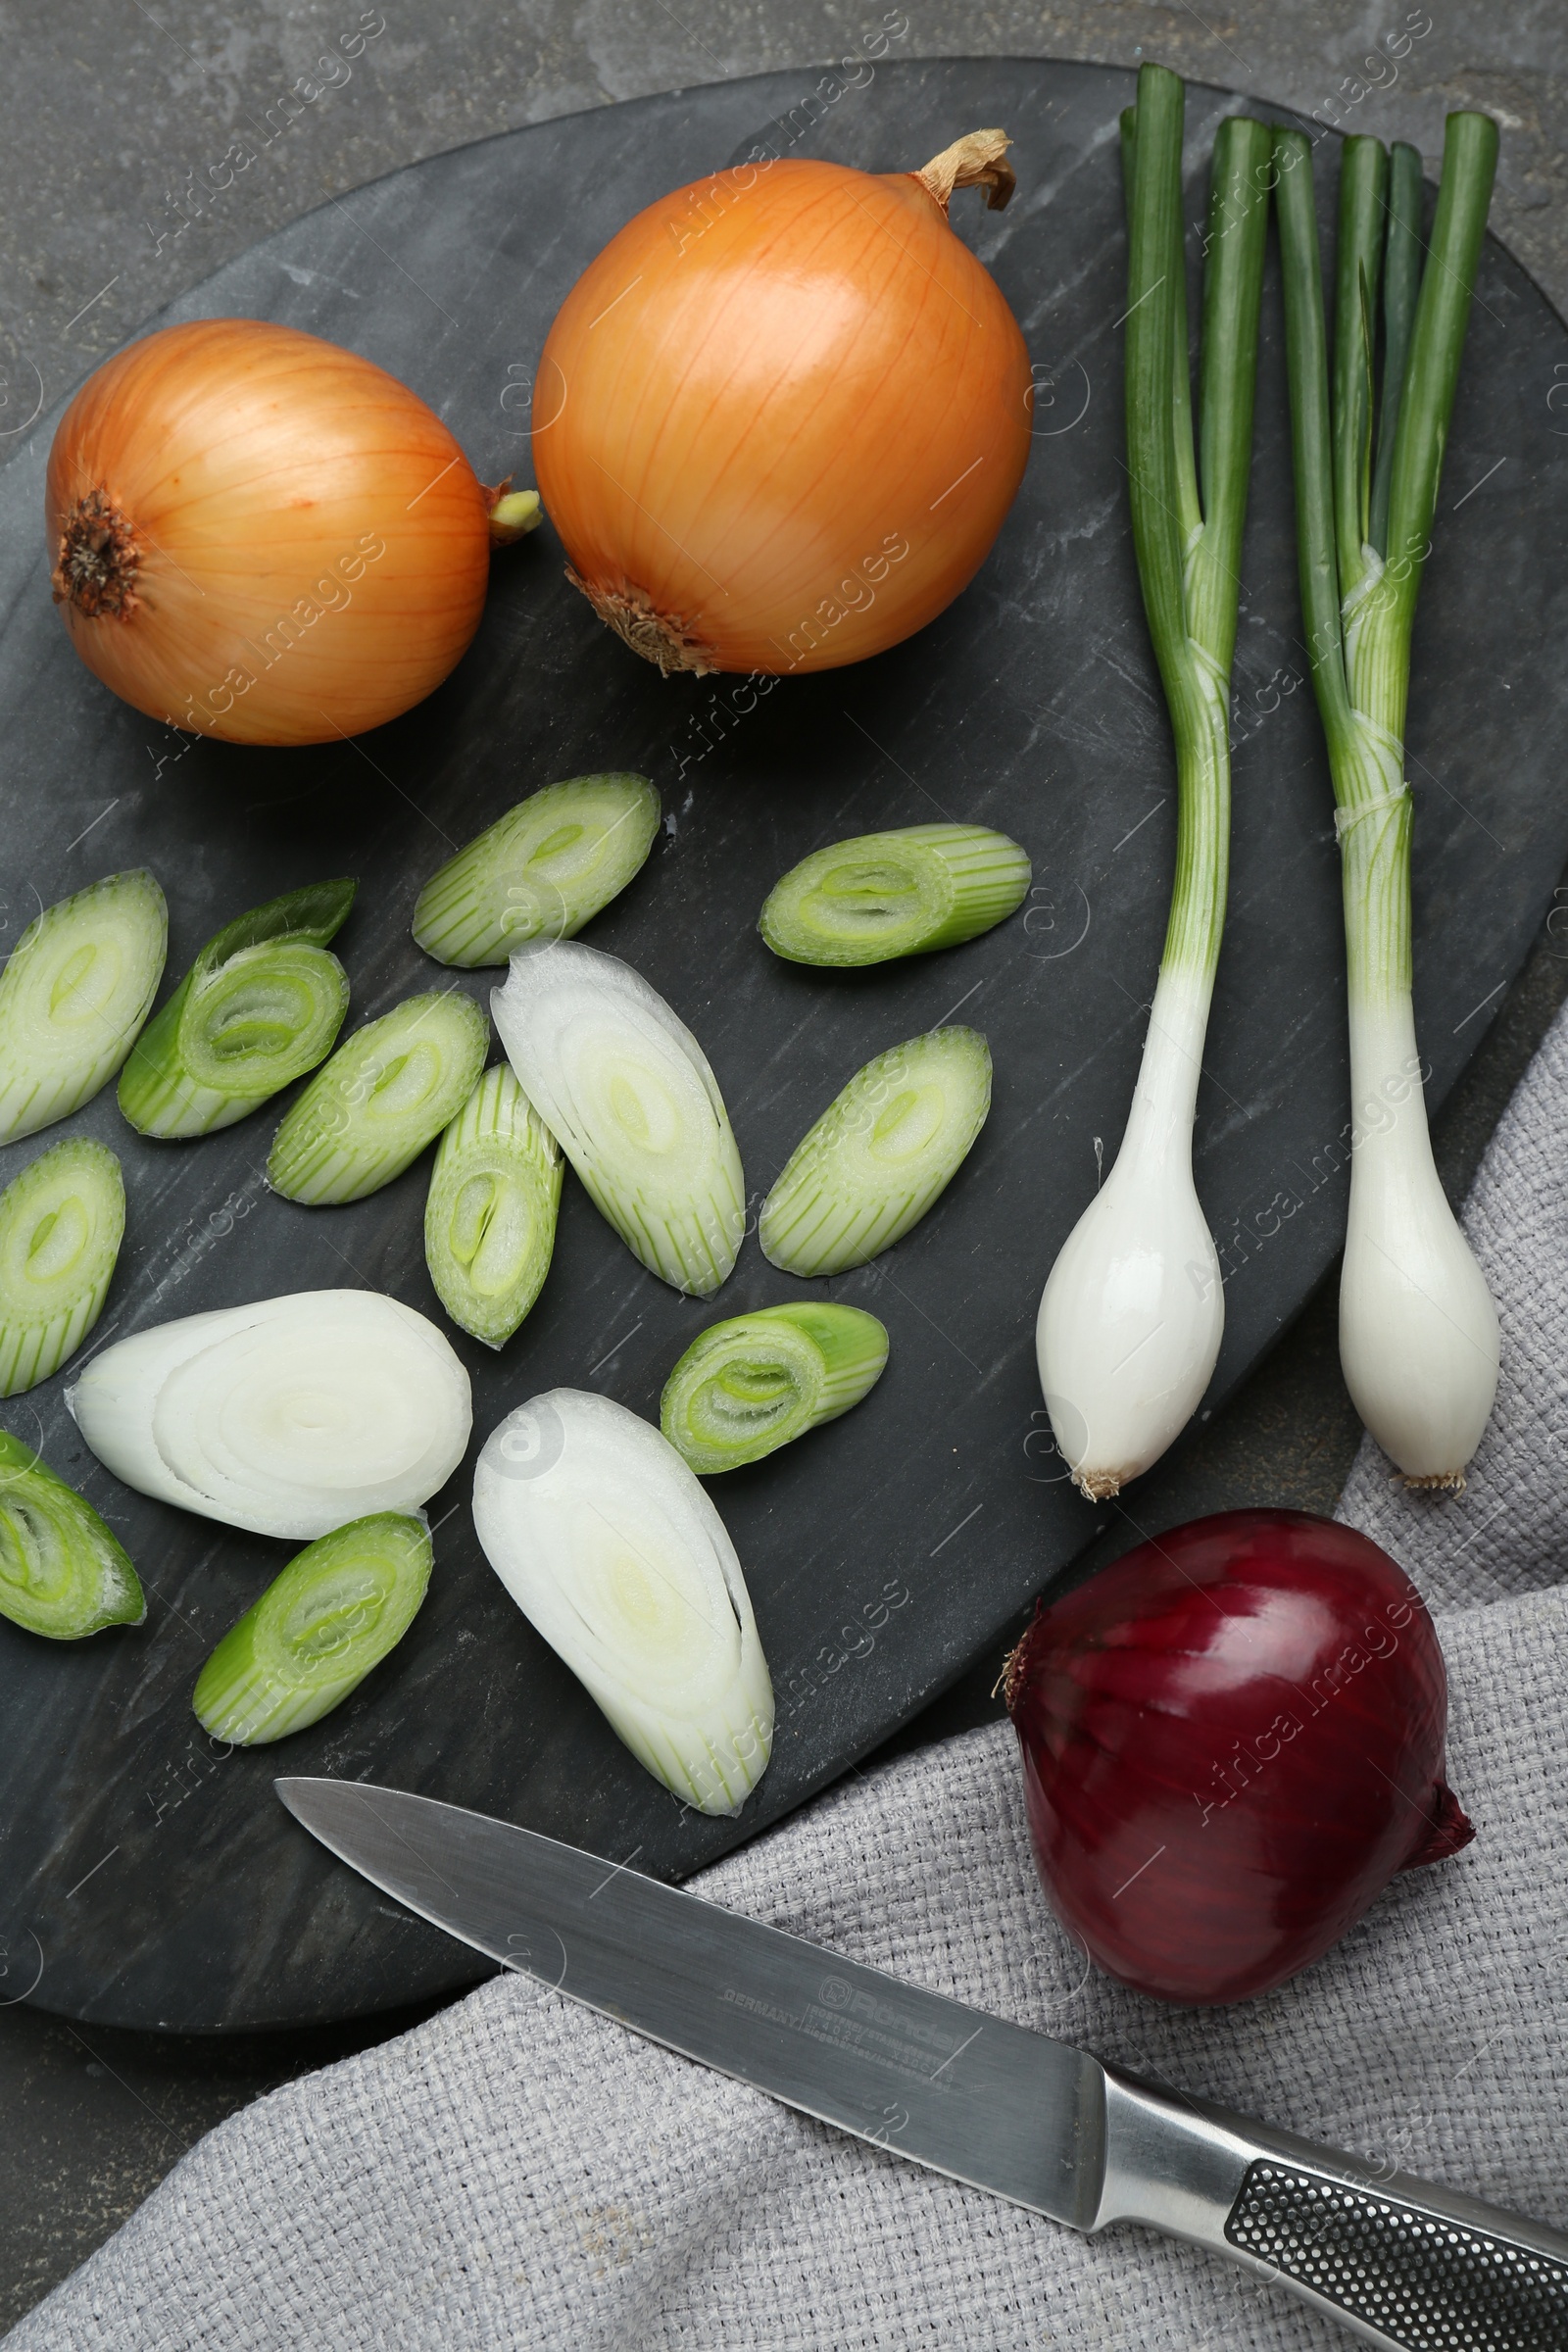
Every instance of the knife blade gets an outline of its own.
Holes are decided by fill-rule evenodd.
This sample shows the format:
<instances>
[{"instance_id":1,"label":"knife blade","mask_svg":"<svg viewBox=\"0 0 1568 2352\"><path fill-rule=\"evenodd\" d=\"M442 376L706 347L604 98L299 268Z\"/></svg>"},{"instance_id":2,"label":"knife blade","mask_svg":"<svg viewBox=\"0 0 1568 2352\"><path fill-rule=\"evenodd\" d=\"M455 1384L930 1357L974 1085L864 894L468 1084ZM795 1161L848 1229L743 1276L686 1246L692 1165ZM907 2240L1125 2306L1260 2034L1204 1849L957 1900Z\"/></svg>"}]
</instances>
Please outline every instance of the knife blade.
<instances>
[{"instance_id":1,"label":"knife blade","mask_svg":"<svg viewBox=\"0 0 1568 2352\"><path fill-rule=\"evenodd\" d=\"M321 1843L395 1900L482 1953L661 2043L869 2143L1084 2231L1134 2221L1201 2245L1285 2287L1370 2342L1406 2352L1568 2352L1568 2236L1456 2192L1395 2173L1126 2073L1067 2044L926 1989L523 1828L421 1796L366 1783L287 1777L274 1784L281 1801Z\"/></svg>"}]
</instances>

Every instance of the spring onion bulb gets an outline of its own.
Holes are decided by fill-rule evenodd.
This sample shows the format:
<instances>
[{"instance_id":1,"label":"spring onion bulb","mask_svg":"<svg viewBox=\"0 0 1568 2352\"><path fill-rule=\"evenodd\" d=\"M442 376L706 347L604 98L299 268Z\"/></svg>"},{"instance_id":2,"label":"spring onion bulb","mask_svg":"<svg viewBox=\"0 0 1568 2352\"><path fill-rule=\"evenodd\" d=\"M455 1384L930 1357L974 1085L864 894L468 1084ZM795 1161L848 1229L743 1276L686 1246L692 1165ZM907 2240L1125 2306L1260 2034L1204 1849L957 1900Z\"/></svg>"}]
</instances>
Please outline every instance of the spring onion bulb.
<instances>
[{"instance_id":1,"label":"spring onion bulb","mask_svg":"<svg viewBox=\"0 0 1568 2352\"><path fill-rule=\"evenodd\" d=\"M597 1207L642 1264L678 1290L706 1298L718 1290L733 1268L745 1228L744 1176L730 1120L711 1068L692 1033L643 977L621 960L577 943L538 941L514 954L508 982L490 998L495 1024L519 1083L562 1148Z\"/></svg>"},{"instance_id":2,"label":"spring onion bulb","mask_svg":"<svg viewBox=\"0 0 1568 2352\"><path fill-rule=\"evenodd\" d=\"M124 1233L125 1198L120 1161L105 1146L86 1138L72 1138L56 1144L24 1168L0 1194L0 1396L17 1396L50 1377L78 1348L99 1319Z\"/></svg>"},{"instance_id":3,"label":"spring onion bulb","mask_svg":"<svg viewBox=\"0 0 1568 2352\"><path fill-rule=\"evenodd\" d=\"M924 1216L960 1167L986 1120L991 1100L992 1060L985 1037L965 1026L936 1028L881 1054L857 1072L799 1144L762 1204L758 1239L773 1265L805 1278L826 1277L861 1265L898 1242Z\"/></svg>"},{"instance_id":4,"label":"spring onion bulb","mask_svg":"<svg viewBox=\"0 0 1568 2352\"><path fill-rule=\"evenodd\" d=\"M417 1312L376 1292L332 1290L286 1296L190 1316L146 1330L103 1348L66 1398L92 1452L127 1486L204 1516L268 1535L308 1540L371 1512L413 1510L438 1490L461 1462L472 1424L468 1377L444 1337Z\"/></svg>"},{"instance_id":5,"label":"spring onion bulb","mask_svg":"<svg viewBox=\"0 0 1568 2352\"><path fill-rule=\"evenodd\" d=\"M436 1292L449 1314L463 1329L499 1349L519 1326L536 1298L551 1263L563 1178L561 1151L521 1090L509 1064L489 1068L442 1139L433 1167L424 1222L425 1258Z\"/></svg>"},{"instance_id":6,"label":"spring onion bulb","mask_svg":"<svg viewBox=\"0 0 1568 2352\"><path fill-rule=\"evenodd\" d=\"M0 1431L0 1614L31 1633L55 1640L78 1640L115 1624L140 1625L146 1614L145 1598L132 1562L100 1515L19 1439Z\"/></svg>"},{"instance_id":7,"label":"spring onion bulb","mask_svg":"<svg viewBox=\"0 0 1568 2352\"><path fill-rule=\"evenodd\" d=\"M267 1165L271 1190L304 1204L338 1204L359 1200L393 1182L457 1115L483 1071L489 1037L485 1016L472 1000L455 987L413 996L349 1038L312 1080L277 1127Z\"/></svg>"},{"instance_id":8,"label":"spring onion bulb","mask_svg":"<svg viewBox=\"0 0 1568 2352\"><path fill-rule=\"evenodd\" d=\"M168 913L163 890L147 869L131 869L87 886L43 911L28 924L0 977L0 1144L18 1140L67 1116L92 1098L121 1067L144 1020L158 987L167 955Z\"/></svg>"},{"instance_id":9,"label":"spring onion bulb","mask_svg":"<svg viewBox=\"0 0 1568 2352\"><path fill-rule=\"evenodd\" d=\"M781 878L765 902L758 925L765 945L781 958L823 967L858 966L957 945L990 929L1012 913L1028 893L1032 870L1028 855L1007 837L981 825L931 823L847 839L814 853Z\"/></svg>"},{"instance_id":10,"label":"spring onion bulb","mask_svg":"<svg viewBox=\"0 0 1568 2352\"><path fill-rule=\"evenodd\" d=\"M206 944L174 995L143 1031L120 1076L119 1101L122 1114L140 1133L160 1138L193 1138L233 1124L322 1060L334 1043L350 1002L347 974L326 946L350 911L357 884L345 878L291 891L236 918Z\"/></svg>"},{"instance_id":11,"label":"spring onion bulb","mask_svg":"<svg viewBox=\"0 0 1568 2352\"><path fill-rule=\"evenodd\" d=\"M335 1708L403 1639L425 1596L432 1565L432 1543L423 1515L387 1511L360 1518L319 1538L296 1555L223 1638L203 1666L192 1696L196 1718L214 1739L244 1745L267 1744L308 1727Z\"/></svg>"},{"instance_id":12,"label":"spring onion bulb","mask_svg":"<svg viewBox=\"0 0 1568 2352\"><path fill-rule=\"evenodd\" d=\"M763 1309L710 1326L683 1353L667 1380L661 1400L661 1429L691 1468L700 1475L716 1474L756 1461L860 1402L881 1376L888 1356L888 1333L878 1318L859 1309L836 1303L806 1301Z\"/></svg>"},{"instance_id":13,"label":"spring onion bulb","mask_svg":"<svg viewBox=\"0 0 1568 2352\"><path fill-rule=\"evenodd\" d=\"M1164 1452L1199 1405L1219 1352L1224 1311L1219 1261L1193 1184L1192 1144L1198 1085L1225 913L1229 844L1229 676L1236 633L1241 542L1249 480L1270 149L1268 130L1242 117L1221 123L1213 151L1200 371L1200 449L1196 460L1190 413L1181 164L1184 95L1178 76L1148 64L1140 72L1137 106L1122 121L1130 232L1125 381L1133 535L1146 612L1175 734L1178 797L1177 865L1167 932L1132 1108L1113 1168L1054 1262L1036 1321L1039 1372L1057 1446L1082 1493L1096 1499L1112 1495Z\"/></svg>"},{"instance_id":14,"label":"spring onion bulb","mask_svg":"<svg viewBox=\"0 0 1568 2352\"><path fill-rule=\"evenodd\" d=\"M1375 138L1350 138L1343 148L1332 403L1309 148L1302 133L1275 132L1302 606L1337 803L1347 943L1353 1127L1348 1225L1340 1295L1341 1356L1348 1388L1368 1430L1412 1487L1455 1492L1490 1416L1499 1368L1496 1309L1447 1201L1431 1153L1413 1015L1410 878L1412 800L1402 761L1411 634L1495 166L1498 130L1489 116L1457 112L1447 118L1443 176L1424 272L1420 269L1420 173L1410 151L1396 149L1393 170ZM1382 282L1386 370L1381 405L1374 398L1374 320Z\"/></svg>"},{"instance_id":15,"label":"spring onion bulb","mask_svg":"<svg viewBox=\"0 0 1568 2352\"><path fill-rule=\"evenodd\" d=\"M426 953L445 964L467 967L506 962L515 948L534 937L571 938L633 879L646 860L660 827L661 799L651 780L639 774L607 773L572 778L542 788L502 816L442 866L419 893L413 925L414 938Z\"/></svg>"},{"instance_id":16,"label":"spring onion bulb","mask_svg":"<svg viewBox=\"0 0 1568 2352\"><path fill-rule=\"evenodd\" d=\"M693 1472L658 1430L603 1396L559 1389L515 1409L491 1435L475 1466L473 1524L489 1561L526 1617L585 1687L639 1762L684 1802L708 1814L736 1815L767 1764L773 1734L773 1694L741 1567L723 1522Z\"/></svg>"}]
</instances>

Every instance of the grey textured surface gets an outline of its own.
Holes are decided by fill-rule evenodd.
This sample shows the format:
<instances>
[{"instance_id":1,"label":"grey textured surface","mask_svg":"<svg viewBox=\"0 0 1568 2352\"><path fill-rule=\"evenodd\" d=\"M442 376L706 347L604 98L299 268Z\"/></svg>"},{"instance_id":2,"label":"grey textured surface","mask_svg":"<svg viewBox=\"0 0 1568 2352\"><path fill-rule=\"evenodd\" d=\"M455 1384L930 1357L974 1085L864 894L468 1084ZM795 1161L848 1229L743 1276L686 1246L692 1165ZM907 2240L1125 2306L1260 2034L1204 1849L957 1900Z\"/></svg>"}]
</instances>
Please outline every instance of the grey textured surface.
<instances>
[{"instance_id":1,"label":"grey textured surface","mask_svg":"<svg viewBox=\"0 0 1568 2352\"><path fill-rule=\"evenodd\" d=\"M1433 162L1446 106L1485 104L1502 120L1505 145L1493 224L1562 309L1568 297L1561 0L1472 0L1436 8L1391 88L1351 103L1371 41L1427 12L1339 4L1283 10L1272 0L1200 13L1182 4L981 8L664 7L663 0L541 1L504 14L480 5L390 7L344 82L272 136L267 118L285 88L361 25L355 7L257 7L232 16L200 0L36 5L7 10L0 276L5 376L0 431L13 433L180 290L303 209L404 162L522 122L657 89L774 67L813 65L850 52L889 15L909 24L897 54L1038 54L1133 64L1144 50L1186 72L1388 136L1413 137ZM255 2092L331 2054L327 2036L210 2047L75 2030L15 2010L0 2023L0 2091L11 2126L0 2161L0 2313L19 2313L135 2205L199 2130ZM1278 1500L1328 1509L1355 1449L1356 1425L1337 1374L1331 1285L1231 1408L1139 1494L1142 1526L1242 1501ZM1461 1190L1513 1082L1568 983L1568 940L1544 938L1444 1116L1439 1151L1450 1189ZM224 192L192 196L250 120L255 159ZM926 1728L956 1728L986 1709L979 1677ZM1107 1552L1136 1539L1131 1528L1107 1538Z\"/></svg>"}]
</instances>

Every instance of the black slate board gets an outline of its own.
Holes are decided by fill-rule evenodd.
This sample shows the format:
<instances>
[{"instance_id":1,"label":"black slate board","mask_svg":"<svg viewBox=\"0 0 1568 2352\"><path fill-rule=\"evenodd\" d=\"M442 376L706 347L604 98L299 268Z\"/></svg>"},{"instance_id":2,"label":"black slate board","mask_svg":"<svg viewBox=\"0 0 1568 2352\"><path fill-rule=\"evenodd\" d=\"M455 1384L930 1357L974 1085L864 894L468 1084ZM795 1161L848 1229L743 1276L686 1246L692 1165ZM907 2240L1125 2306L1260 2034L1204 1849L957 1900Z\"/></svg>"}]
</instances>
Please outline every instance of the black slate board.
<instances>
[{"instance_id":1,"label":"black slate board","mask_svg":"<svg viewBox=\"0 0 1568 2352\"><path fill-rule=\"evenodd\" d=\"M428 1604L403 1648L335 1717L282 1748L223 1755L196 1730L187 1700L201 1659L290 1548L191 1519L119 1488L78 1441L55 1380L0 1414L111 1517L149 1584L148 1625L57 1648L0 1622L0 1994L95 2022L201 2031L302 2022L397 2004L471 1979L476 1961L329 1862L272 1799L274 1770L379 1778L499 1813L671 1877L690 1871L824 1786L994 1643L997 1629L1097 1532L1050 1452L1031 1342L1041 1283L1122 1129L1160 946L1173 845L1172 760L1128 541L1119 394L1124 250L1115 124L1132 77L1077 65L885 62L859 91L794 73L698 89L540 125L431 161L325 207L226 268L169 314L277 318L343 341L396 370L441 411L485 475L527 466L527 385L553 312L587 259L641 205L765 141L880 170L914 167L964 128L999 120L1014 133L1021 187L1007 214L954 213L1010 299L1039 367L1038 443L1021 498L976 584L922 637L864 665L753 695L729 681L662 680L606 634L568 586L549 528L499 564L480 638L450 683L417 712L359 744L280 755L187 743L116 703L78 667L49 604L39 514L49 416L0 478L0 739L5 743L4 947L35 909L98 874L148 861L170 893L170 987L219 921L291 884L347 869L365 880L340 943L363 1019L430 979L407 932L416 888L442 856L531 787L590 767L645 768L664 793L666 838L589 937L641 968L701 1036L731 1104L755 1200L837 1085L873 1052L954 1013L988 1031L998 1073L989 1128L940 1208L886 1259L826 1288L876 1309L893 1333L891 1369L863 1410L714 1489L744 1559L780 1703L773 1765L737 1823L687 1813L643 1774L505 1595L473 1540L466 1469L432 1504L439 1563ZM1412 702L1418 1009L1435 1102L1449 1088L1542 919L1568 848L1560 751L1568 463L1546 405L1568 335L1519 269L1492 244L1482 273L1417 638ZM1340 1245L1348 1106L1338 879L1327 774L1298 638L1278 292L1270 285L1239 650L1233 902L1198 1117L1198 1179L1227 1273L1227 1329L1211 1410L1293 1315ZM112 1090L70 1124L121 1152L131 1202L127 1240L99 1337L283 1290L366 1283L437 1315L419 1247L425 1166L352 1209L306 1211L264 1191L269 1113L194 1148L152 1147L119 1121ZM958 953L866 974L823 978L773 961L752 928L766 886L823 839L942 812L984 817L1026 843L1038 877L1027 914ZM459 1337L475 1382L475 1443L526 1395L560 1383L593 1386L651 1415L669 1363L701 1325L790 1293L750 1242L717 1308L680 1298L636 1267L568 1178L555 1268L531 1320L500 1358ZM1240 101L1198 88L1189 98L1190 218L1198 219L1214 122ZM7 1180L51 1135L0 1152ZM1335 142L1318 153L1326 231Z\"/></svg>"}]
</instances>

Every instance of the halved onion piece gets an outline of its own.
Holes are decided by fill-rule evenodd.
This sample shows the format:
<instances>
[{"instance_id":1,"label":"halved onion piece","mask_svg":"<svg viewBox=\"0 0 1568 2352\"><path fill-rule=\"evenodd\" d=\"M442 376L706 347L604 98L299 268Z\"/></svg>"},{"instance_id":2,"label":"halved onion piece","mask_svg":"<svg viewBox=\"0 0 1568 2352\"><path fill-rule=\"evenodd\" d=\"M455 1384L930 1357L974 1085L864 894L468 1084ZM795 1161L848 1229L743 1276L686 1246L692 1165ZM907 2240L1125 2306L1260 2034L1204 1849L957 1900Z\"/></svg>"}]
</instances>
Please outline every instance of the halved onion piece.
<instances>
[{"instance_id":1,"label":"halved onion piece","mask_svg":"<svg viewBox=\"0 0 1568 2352\"><path fill-rule=\"evenodd\" d=\"M533 938L569 939L626 886L644 864L660 825L660 795L647 776L609 772L566 779L539 790L498 819L438 870L419 894L412 929L419 947L445 964L466 967L504 963L516 948Z\"/></svg>"},{"instance_id":2,"label":"halved onion piece","mask_svg":"<svg viewBox=\"0 0 1568 2352\"><path fill-rule=\"evenodd\" d=\"M700 1475L717 1474L760 1458L859 1402L881 1375L888 1357L888 1333L878 1318L853 1306L809 1300L759 1310L710 1326L683 1353L666 1382L661 1401L661 1429L691 1468Z\"/></svg>"},{"instance_id":3,"label":"halved onion piece","mask_svg":"<svg viewBox=\"0 0 1568 2352\"><path fill-rule=\"evenodd\" d=\"M515 1075L603 1214L643 1264L677 1289L706 1298L717 1290L733 1268L745 1228L745 1182L733 1130L714 1076L696 1039L658 993L627 963L583 945L541 941L514 954L508 981L490 999L493 1017Z\"/></svg>"},{"instance_id":4,"label":"halved onion piece","mask_svg":"<svg viewBox=\"0 0 1568 2352\"><path fill-rule=\"evenodd\" d=\"M0 1143L15 1141L66 1116L93 1097L122 1066L157 992L167 954L168 914L163 890L147 869L131 869L91 884L46 909L28 925L0 976Z\"/></svg>"},{"instance_id":5,"label":"halved onion piece","mask_svg":"<svg viewBox=\"0 0 1568 2352\"><path fill-rule=\"evenodd\" d=\"M491 1564L524 1614L583 1684L636 1758L680 1799L706 1813L734 1815L759 1780L771 1752L774 1713L772 1690L740 1564L719 1515L695 1476L657 1430L610 1398L559 1389L518 1407L490 1436L476 1465L473 1499L474 1526Z\"/></svg>"},{"instance_id":6,"label":"halved onion piece","mask_svg":"<svg viewBox=\"0 0 1568 2352\"><path fill-rule=\"evenodd\" d=\"M0 1194L0 1397L18 1395L51 1376L77 1348L98 1320L118 1257L125 1223L125 1196L120 1161L104 1145L84 1137L58 1142L24 1168Z\"/></svg>"},{"instance_id":7,"label":"halved onion piece","mask_svg":"<svg viewBox=\"0 0 1568 2352\"><path fill-rule=\"evenodd\" d=\"M221 1640L200 1672L193 1694L194 1713L213 1738L244 1745L272 1742L317 1722L341 1702L401 1641L424 1599L432 1565L432 1544L423 1513L379 1512L353 1521L319 1538L296 1555Z\"/></svg>"},{"instance_id":8,"label":"halved onion piece","mask_svg":"<svg viewBox=\"0 0 1568 2352\"><path fill-rule=\"evenodd\" d=\"M1028 855L1010 838L982 825L930 823L847 839L815 852L780 879L762 906L759 928L767 947L783 958L819 966L858 966L946 948L975 937L1012 914L1029 890L1032 869Z\"/></svg>"},{"instance_id":9,"label":"halved onion piece","mask_svg":"<svg viewBox=\"0 0 1568 2352\"><path fill-rule=\"evenodd\" d=\"M21 1441L0 1431L0 1613L31 1633L58 1640L77 1640L115 1624L141 1624L146 1614L145 1599L132 1562L100 1515Z\"/></svg>"},{"instance_id":10,"label":"halved onion piece","mask_svg":"<svg viewBox=\"0 0 1568 2352\"><path fill-rule=\"evenodd\" d=\"M397 1178L457 1114L481 1075L488 1047L489 1025L475 1003L456 987L414 996L355 1033L318 1073L279 1123L268 1160L268 1180L274 1192L306 1204L337 1204L365 1198Z\"/></svg>"},{"instance_id":11,"label":"halved onion piece","mask_svg":"<svg viewBox=\"0 0 1568 2352\"><path fill-rule=\"evenodd\" d=\"M990 1105L992 1062L985 1037L967 1027L953 1026L930 1031L881 1054L855 1075L798 1146L760 1212L759 1237L765 1255L779 1268L807 1277L830 1276L865 1262L896 1243L926 1213L960 1166L985 1121Z\"/></svg>"},{"instance_id":12,"label":"halved onion piece","mask_svg":"<svg viewBox=\"0 0 1568 2352\"><path fill-rule=\"evenodd\" d=\"M498 1349L515 1332L536 1299L551 1263L563 1179L562 1152L506 1063L489 1068L442 1139L433 1167L424 1219L425 1255L433 1285L449 1314L465 1330Z\"/></svg>"},{"instance_id":13,"label":"halved onion piece","mask_svg":"<svg viewBox=\"0 0 1568 2352\"><path fill-rule=\"evenodd\" d=\"M112 1472L136 1490L234 1526L282 1537L314 1538L370 1512L413 1509L433 1494L460 1463L472 1426L468 1376L441 1332L416 1311L377 1292L325 1289L180 1318L113 1344L91 1362L66 1399L88 1445Z\"/></svg>"},{"instance_id":14,"label":"halved onion piece","mask_svg":"<svg viewBox=\"0 0 1568 2352\"><path fill-rule=\"evenodd\" d=\"M173 996L141 1033L121 1074L118 1099L122 1115L141 1133L164 1139L198 1137L237 1122L321 1060L331 1049L348 1008L349 983L342 965L326 947L350 911L357 887L352 878L342 878L294 890L242 914L208 941Z\"/></svg>"}]
</instances>

